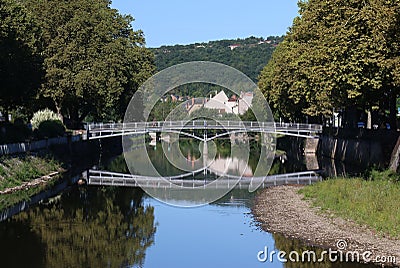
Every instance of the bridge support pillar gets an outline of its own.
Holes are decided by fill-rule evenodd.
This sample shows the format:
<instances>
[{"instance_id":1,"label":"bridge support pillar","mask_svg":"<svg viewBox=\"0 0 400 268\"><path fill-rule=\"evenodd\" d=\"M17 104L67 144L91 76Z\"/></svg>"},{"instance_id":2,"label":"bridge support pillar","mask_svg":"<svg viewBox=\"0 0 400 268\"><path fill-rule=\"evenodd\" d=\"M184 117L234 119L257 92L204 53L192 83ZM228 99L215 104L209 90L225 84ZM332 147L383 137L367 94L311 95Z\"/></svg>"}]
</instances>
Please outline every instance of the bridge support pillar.
<instances>
[{"instance_id":1,"label":"bridge support pillar","mask_svg":"<svg viewBox=\"0 0 400 268\"><path fill-rule=\"evenodd\" d=\"M203 141L203 151L202 155L203 161L203 167L206 167L207 166L208 150L207 138L207 134L206 130L204 130ZM206 175L206 171L205 169L205 173Z\"/></svg>"}]
</instances>

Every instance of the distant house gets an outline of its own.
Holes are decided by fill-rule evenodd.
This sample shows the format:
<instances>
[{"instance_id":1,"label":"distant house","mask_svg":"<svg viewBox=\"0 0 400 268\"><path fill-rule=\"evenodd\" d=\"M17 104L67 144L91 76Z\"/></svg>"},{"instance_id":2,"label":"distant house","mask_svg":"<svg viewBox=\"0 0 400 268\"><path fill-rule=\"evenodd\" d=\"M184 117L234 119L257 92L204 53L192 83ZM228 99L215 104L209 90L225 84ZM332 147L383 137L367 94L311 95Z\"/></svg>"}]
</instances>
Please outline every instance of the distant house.
<instances>
[{"instance_id":1,"label":"distant house","mask_svg":"<svg viewBox=\"0 0 400 268\"><path fill-rule=\"evenodd\" d=\"M238 100L236 95L232 95L231 98L230 97L228 101L231 102L236 102Z\"/></svg>"},{"instance_id":2,"label":"distant house","mask_svg":"<svg viewBox=\"0 0 400 268\"><path fill-rule=\"evenodd\" d=\"M243 115L251 106L252 101L253 97L253 92L241 92L239 99L235 94L229 99L223 90L221 91L204 104L204 108L213 109L218 110L218 113L231 113Z\"/></svg>"},{"instance_id":3,"label":"distant house","mask_svg":"<svg viewBox=\"0 0 400 268\"><path fill-rule=\"evenodd\" d=\"M186 104L186 109L189 114L193 113L195 111L200 109L204 106L205 100L204 98L192 98L192 99L187 101Z\"/></svg>"},{"instance_id":4,"label":"distant house","mask_svg":"<svg viewBox=\"0 0 400 268\"><path fill-rule=\"evenodd\" d=\"M177 96L173 94L171 94L170 97L171 97L171 101L173 102L177 102L179 97L180 96Z\"/></svg>"},{"instance_id":5,"label":"distant house","mask_svg":"<svg viewBox=\"0 0 400 268\"><path fill-rule=\"evenodd\" d=\"M241 94L238 103L238 114L242 115L251 107L253 98L254 96L253 92L241 92Z\"/></svg>"},{"instance_id":6,"label":"distant house","mask_svg":"<svg viewBox=\"0 0 400 268\"><path fill-rule=\"evenodd\" d=\"M184 101L186 99L182 96L180 96L172 94L169 96L171 97L171 101L174 102L180 101Z\"/></svg>"},{"instance_id":7,"label":"distant house","mask_svg":"<svg viewBox=\"0 0 400 268\"><path fill-rule=\"evenodd\" d=\"M228 101L229 99L223 90L221 90L221 91L209 100L204 104L204 108L213 109L215 109L219 111L219 113L225 113L223 112L232 113L229 106L228 105Z\"/></svg>"},{"instance_id":8,"label":"distant house","mask_svg":"<svg viewBox=\"0 0 400 268\"><path fill-rule=\"evenodd\" d=\"M242 45L236 44L232 45L231 45L228 47L232 50L234 50L234 49L239 47Z\"/></svg>"}]
</instances>

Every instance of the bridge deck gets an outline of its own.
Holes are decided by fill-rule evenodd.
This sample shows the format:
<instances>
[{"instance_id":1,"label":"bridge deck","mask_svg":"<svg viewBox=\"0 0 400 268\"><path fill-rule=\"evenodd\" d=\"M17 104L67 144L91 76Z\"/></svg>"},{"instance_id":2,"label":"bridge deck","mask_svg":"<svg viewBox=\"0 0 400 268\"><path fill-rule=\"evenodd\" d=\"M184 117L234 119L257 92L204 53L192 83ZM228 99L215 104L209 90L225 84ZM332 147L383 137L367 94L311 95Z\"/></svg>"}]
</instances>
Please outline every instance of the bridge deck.
<instances>
[{"instance_id":1,"label":"bridge deck","mask_svg":"<svg viewBox=\"0 0 400 268\"><path fill-rule=\"evenodd\" d=\"M185 130L224 130L232 133L243 132L259 132L281 134L303 137L310 138L316 138L316 135L322 132L322 125L311 124L289 123L261 122L225 121L215 122L217 121L197 120L192 121L169 121L147 122L119 123L111 123L105 124L101 123L95 124L90 124L86 127L89 133L89 139L94 139L125 135L142 134L152 132L181 132Z\"/></svg>"}]
</instances>

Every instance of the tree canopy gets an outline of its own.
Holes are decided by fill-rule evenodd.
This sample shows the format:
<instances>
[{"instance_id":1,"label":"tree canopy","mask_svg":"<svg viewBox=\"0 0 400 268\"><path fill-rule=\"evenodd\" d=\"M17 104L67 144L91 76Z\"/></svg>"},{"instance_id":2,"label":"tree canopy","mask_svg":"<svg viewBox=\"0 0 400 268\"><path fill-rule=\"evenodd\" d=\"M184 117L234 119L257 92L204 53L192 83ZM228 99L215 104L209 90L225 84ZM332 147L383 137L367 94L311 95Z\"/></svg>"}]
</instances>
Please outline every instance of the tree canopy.
<instances>
[{"instance_id":1,"label":"tree canopy","mask_svg":"<svg viewBox=\"0 0 400 268\"><path fill-rule=\"evenodd\" d=\"M21 106L33 98L40 83L42 59L40 55L40 30L32 17L21 4L11 0L0 0L0 12L1 16L0 25L0 106L8 120L8 112L13 108Z\"/></svg>"},{"instance_id":2,"label":"tree canopy","mask_svg":"<svg viewBox=\"0 0 400 268\"><path fill-rule=\"evenodd\" d=\"M171 66L182 63L192 61L210 61L222 63L238 69L250 77L253 81L257 81L259 73L268 62L277 44L282 41L283 37L273 36L265 38L250 37L243 39L222 40L212 41L205 43L198 43L186 45L164 46L152 49L155 55L155 62L158 70L160 71Z\"/></svg>"},{"instance_id":3,"label":"tree canopy","mask_svg":"<svg viewBox=\"0 0 400 268\"><path fill-rule=\"evenodd\" d=\"M35 106L27 101L36 95L37 100L49 99L53 103L53 107L71 127L76 126L88 116L93 120L117 120L121 119L130 100L137 89L154 71L154 57L152 52L144 47L145 43L143 32L132 28L133 17L120 14L117 10L110 7L111 1L105 0L85 0L67 1L45 0L0 0L1 21L0 26L0 81L2 85L0 92L0 105L4 112L13 109L19 105Z\"/></svg>"},{"instance_id":4,"label":"tree canopy","mask_svg":"<svg viewBox=\"0 0 400 268\"><path fill-rule=\"evenodd\" d=\"M110 8L110 1L104 0L90 0L64 1L44 0L40 1L24 0L25 4L40 22L44 39L44 61L45 77L41 89L42 95L52 98L58 112L74 122L80 122L89 114L95 119L110 119L121 118L124 112L124 108L139 85L147 79L153 71L152 58L151 52L144 48L144 39L142 31L133 31L131 24L133 17L120 15L117 10Z\"/></svg>"},{"instance_id":5,"label":"tree canopy","mask_svg":"<svg viewBox=\"0 0 400 268\"><path fill-rule=\"evenodd\" d=\"M330 116L333 109L345 109L349 107L356 107L368 111L372 109L391 110L392 120L395 115L395 103L399 90L398 71L399 67L400 2L393 0L384 1L380 0L335 0L329 1L315 0L299 1L299 10L300 16L296 18L285 39L274 53L271 60L261 73L259 85L274 108L279 111L282 117L295 120L304 115L317 116Z\"/></svg>"}]
</instances>

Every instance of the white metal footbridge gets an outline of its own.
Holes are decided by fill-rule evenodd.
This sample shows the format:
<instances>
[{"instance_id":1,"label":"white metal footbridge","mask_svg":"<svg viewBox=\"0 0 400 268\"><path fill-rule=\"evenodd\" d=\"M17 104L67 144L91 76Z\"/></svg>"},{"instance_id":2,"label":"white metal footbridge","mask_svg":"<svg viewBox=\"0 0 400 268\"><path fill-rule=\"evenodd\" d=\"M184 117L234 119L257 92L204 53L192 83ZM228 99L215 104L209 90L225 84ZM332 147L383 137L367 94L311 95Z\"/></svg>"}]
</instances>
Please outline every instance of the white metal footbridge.
<instances>
[{"instance_id":1,"label":"white metal footbridge","mask_svg":"<svg viewBox=\"0 0 400 268\"><path fill-rule=\"evenodd\" d=\"M209 141L216 138L237 133L247 133L254 132L286 135L307 138L318 138L318 134L322 133L322 125L314 124L286 123L246 121L222 121L200 120L192 121L168 121L146 122L118 123L93 123L86 126L87 130L86 139L98 139L111 137L159 132L164 133L176 133L204 141ZM212 137L198 137L190 132L194 130L218 130L223 132Z\"/></svg>"}]
</instances>

